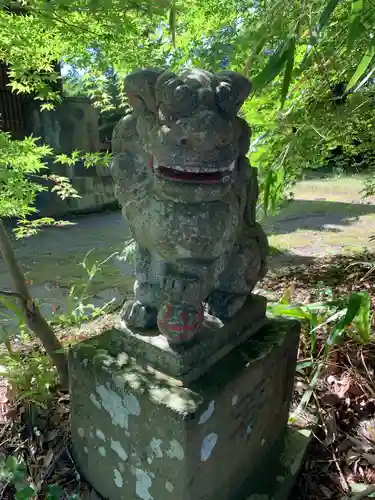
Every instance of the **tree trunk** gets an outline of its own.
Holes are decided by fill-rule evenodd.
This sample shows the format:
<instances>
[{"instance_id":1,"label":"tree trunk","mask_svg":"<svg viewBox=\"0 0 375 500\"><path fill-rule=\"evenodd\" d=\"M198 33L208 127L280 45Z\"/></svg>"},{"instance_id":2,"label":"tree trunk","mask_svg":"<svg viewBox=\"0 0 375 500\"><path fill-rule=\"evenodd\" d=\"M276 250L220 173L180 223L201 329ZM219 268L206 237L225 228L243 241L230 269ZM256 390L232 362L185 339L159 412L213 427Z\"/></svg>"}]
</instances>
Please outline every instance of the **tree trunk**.
<instances>
[{"instance_id":1,"label":"tree trunk","mask_svg":"<svg viewBox=\"0 0 375 500\"><path fill-rule=\"evenodd\" d=\"M62 345L56 336L53 329L41 314L39 309L32 298L27 287L24 276L16 259L15 253L12 247L11 242L6 229L2 221L0 219L0 251L6 266L11 274L15 290L11 292L5 292L5 294L14 296L19 299L24 312L27 325L41 342L47 353L50 357L56 368L60 379L61 385L64 390L68 389L68 369L67 358Z\"/></svg>"}]
</instances>

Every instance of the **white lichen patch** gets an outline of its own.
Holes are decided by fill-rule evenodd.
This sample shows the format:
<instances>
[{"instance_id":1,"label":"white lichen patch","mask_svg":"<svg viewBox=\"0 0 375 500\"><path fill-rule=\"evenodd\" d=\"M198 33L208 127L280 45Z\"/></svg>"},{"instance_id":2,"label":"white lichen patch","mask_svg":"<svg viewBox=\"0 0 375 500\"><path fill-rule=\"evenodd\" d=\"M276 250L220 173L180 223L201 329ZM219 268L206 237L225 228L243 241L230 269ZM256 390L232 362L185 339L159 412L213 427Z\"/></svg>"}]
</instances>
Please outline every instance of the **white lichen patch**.
<instances>
[{"instance_id":1,"label":"white lichen patch","mask_svg":"<svg viewBox=\"0 0 375 500\"><path fill-rule=\"evenodd\" d=\"M85 445L83 449L85 454L86 452L88 455L88 449Z\"/></svg>"},{"instance_id":2,"label":"white lichen patch","mask_svg":"<svg viewBox=\"0 0 375 500\"><path fill-rule=\"evenodd\" d=\"M110 415L113 425L128 429L130 415L139 416L141 412L140 404L134 394L126 393L122 395L122 396L100 384L96 389L96 390L100 397L102 406Z\"/></svg>"},{"instance_id":3,"label":"white lichen patch","mask_svg":"<svg viewBox=\"0 0 375 500\"><path fill-rule=\"evenodd\" d=\"M175 458L181 461L183 460L185 455L184 452L183 448L179 442L174 439L170 441L168 450L166 451L166 455L170 458Z\"/></svg>"},{"instance_id":4,"label":"white lichen patch","mask_svg":"<svg viewBox=\"0 0 375 500\"><path fill-rule=\"evenodd\" d=\"M250 434L252 430L252 424L250 423L247 427L247 431L246 429L247 434Z\"/></svg>"},{"instance_id":5,"label":"white lichen patch","mask_svg":"<svg viewBox=\"0 0 375 500\"><path fill-rule=\"evenodd\" d=\"M100 429L96 429L96 435L100 440L105 441L106 439L105 435L104 434Z\"/></svg>"},{"instance_id":6,"label":"white lichen patch","mask_svg":"<svg viewBox=\"0 0 375 500\"><path fill-rule=\"evenodd\" d=\"M165 404L169 408L171 408L179 414L182 414L196 407L196 402L191 398L182 397L178 391L174 391L169 387L161 387L155 384L155 385L149 387L148 395L151 400L157 404Z\"/></svg>"},{"instance_id":7,"label":"white lichen patch","mask_svg":"<svg viewBox=\"0 0 375 500\"><path fill-rule=\"evenodd\" d=\"M148 489L152 486L152 480L151 476L148 472L141 469L132 467L131 470L133 475L135 475L136 481L136 485L135 489L136 491L136 495L142 500L154 500Z\"/></svg>"},{"instance_id":8,"label":"white lichen patch","mask_svg":"<svg viewBox=\"0 0 375 500\"><path fill-rule=\"evenodd\" d=\"M163 453L161 449L162 440L154 438L153 438L150 443L150 445L153 455L155 455L156 458L161 458L163 457Z\"/></svg>"},{"instance_id":9,"label":"white lichen patch","mask_svg":"<svg viewBox=\"0 0 375 500\"><path fill-rule=\"evenodd\" d=\"M90 399L90 400L96 408L101 409L102 407L100 403L96 397L97 396L93 393L91 393L89 397Z\"/></svg>"},{"instance_id":10,"label":"white lichen patch","mask_svg":"<svg viewBox=\"0 0 375 500\"><path fill-rule=\"evenodd\" d=\"M85 433L83 428L78 428L78 434L82 439L85 435Z\"/></svg>"},{"instance_id":11,"label":"white lichen patch","mask_svg":"<svg viewBox=\"0 0 375 500\"><path fill-rule=\"evenodd\" d=\"M198 424L203 424L207 422L212 415L215 409L215 402L213 399L209 404L207 409L206 410L200 417Z\"/></svg>"},{"instance_id":12,"label":"white lichen patch","mask_svg":"<svg viewBox=\"0 0 375 500\"><path fill-rule=\"evenodd\" d=\"M261 441L261 446L264 446L266 442L266 441L263 437Z\"/></svg>"},{"instance_id":13,"label":"white lichen patch","mask_svg":"<svg viewBox=\"0 0 375 500\"><path fill-rule=\"evenodd\" d=\"M123 481L122 476L119 470L115 469L114 470L114 482L117 487L120 488L123 486Z\"/></svg>"},{"instance_id":14,"label":"white lichen patch","mask_svg":"<svg viewBox=\"0 0 375 500\"><path fill-rule=\"evenodd\" d=\"M238 394L234 394L232 397L232 406L236 406L238 402L239 398Z\"/></svg>"},{"instance_id":15,"label":"white lichen patch","mask_svg":"<svg viewBox=\"0 0 375 500\"><path fill-rule=\"evenodd\" d=\"M98 450L100 455L104 457L106 456L106 451L104 447L99 447L99 449Z\"/></svg>"},{"instance_id":16,"label":"white lichen patch","mask_svg":"<svg viewBox=\"0 0 375 500\"><path fill-rule=\"evenodd\" d=\"M216 433L209 433L204 439L202 443L201 450L201 461L205 462L206 461L210 458L211 454L217 443L218 438L218 434Z\"/></svg>"},{"instance_id":17,"label":"white lichen patch","mask_svg":"<svg viewBox=\"0 0 375 500\"><path fill-rule=\"evenodd\" d=\"M142 383L142 379L140 378L138 374L130 372L125 372L123 376L124 383L124 385L126 381L126 385L132 389L132 390L137 391L141 388Z\"/></svg>"},{"instance_id":18,"label":"white lichen patch","mask_svg":"<svg viewBox=\"0 0 375 500\"><path fill-rule=\"evenodd\" d=\"M121 460L125 461L128 459L128 455L124 449L119 441L114 441L116 440L111 439L111 449L118 455Z\"/></svg>"},{"instance_id":19,"label":"white lichen patch","mask_svg":"<svg viewBox=\"0 0 375 500\"><path fill-rule=\"evenodd\" d=\"M167 481L166 480L165 486L166 490L171 493L174 491L174 486L171 482Z\"/></svg>"},{"instance_id":20,"label":"white lichen patch","mask_svg":"<svg viewBox=\"0 0 375 500\"><path fill-rule=\"evenodd\" d=\"M116 364L120 367L121 367L129 363L129 355L126 353L121 353L117 356L116 360Z\"/></svg>"}]
</instances>

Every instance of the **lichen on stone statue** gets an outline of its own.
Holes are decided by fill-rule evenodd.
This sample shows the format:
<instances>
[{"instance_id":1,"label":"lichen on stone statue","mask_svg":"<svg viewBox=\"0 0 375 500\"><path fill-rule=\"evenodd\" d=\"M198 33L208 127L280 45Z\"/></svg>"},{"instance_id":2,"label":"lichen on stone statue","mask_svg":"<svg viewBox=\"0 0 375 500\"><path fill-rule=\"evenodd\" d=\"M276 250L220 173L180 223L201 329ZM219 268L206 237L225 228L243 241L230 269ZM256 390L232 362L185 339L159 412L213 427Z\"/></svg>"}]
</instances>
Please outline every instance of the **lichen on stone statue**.
<instances>
[{"instance_id":1,"label":"lichen on stone statue","mask_svg":"<svg viewBox=\"0 0 375 500\"><path fill-rule=\"evenodd\" d=\"M250 167L247 157L251 135L248 123L237 115L251 91L251 82L242 75L229 71L213 73L198 69L185 70L178 74L156 68L135 71L125 78L125 90L133 110L115 126L112 141L113 158L112 173L116 182L117 196L137 247L136 279L133 299L126 302L122 310L122 318L129 327L148 330L157 328L172 343L184 343L198 335L204 321L213 316L223 320L230 318L242 307L256 284L266 273L267 238L256 220L256 206L258 191L256 169Z\"/></svg>"}]
</instances>

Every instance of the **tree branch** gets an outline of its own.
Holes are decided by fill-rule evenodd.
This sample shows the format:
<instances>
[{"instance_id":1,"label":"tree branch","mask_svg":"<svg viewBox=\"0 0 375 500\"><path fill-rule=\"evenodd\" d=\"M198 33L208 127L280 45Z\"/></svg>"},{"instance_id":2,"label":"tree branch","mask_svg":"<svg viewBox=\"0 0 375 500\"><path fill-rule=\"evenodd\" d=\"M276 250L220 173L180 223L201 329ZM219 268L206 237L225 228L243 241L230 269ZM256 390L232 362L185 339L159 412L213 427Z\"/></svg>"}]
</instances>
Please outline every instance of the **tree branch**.
<instances>
[{"instance_id":1,"label":"tree branch","mask_svg":"<svg viewBox=\"0 0 375 500\"><path fill-rule=\"evenodd\" d=\"M68 369L67 358L62 345L56 336L54 331L50 325L41 314L30 294L23 274L19 266L6 229L2 221L0 219L0 253L11 275L14 284L15 292L0 291L4 295L18 297L24 312L27 325L33 331L35 335L42 343L47 353L52 360L58 372L61 384L63 389L68 389Z\"/></svg>"}]
</instances>

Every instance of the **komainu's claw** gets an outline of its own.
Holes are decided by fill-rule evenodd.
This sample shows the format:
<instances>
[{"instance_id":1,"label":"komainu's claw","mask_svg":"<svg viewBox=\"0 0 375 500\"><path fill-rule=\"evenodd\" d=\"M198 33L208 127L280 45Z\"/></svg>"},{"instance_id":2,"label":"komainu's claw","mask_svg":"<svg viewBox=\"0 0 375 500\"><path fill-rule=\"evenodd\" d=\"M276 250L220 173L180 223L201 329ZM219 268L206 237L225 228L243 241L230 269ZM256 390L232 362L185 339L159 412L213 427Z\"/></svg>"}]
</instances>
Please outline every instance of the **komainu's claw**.
<instances>
[{"instance_id":1,"label":"komainu's claw","mask_svg":"<svg viewBox=\"0 0 375 500\"><path fill-rule=\"evenodd\" d=\"M157 324L157 312L156 308L151 307L143 305L140 301L132 301L130 300L125 303L121 311L121 317L124 322L128 325L134 327L142 329L149 329L156 328Z\"/></svg>"}]
</instances>

